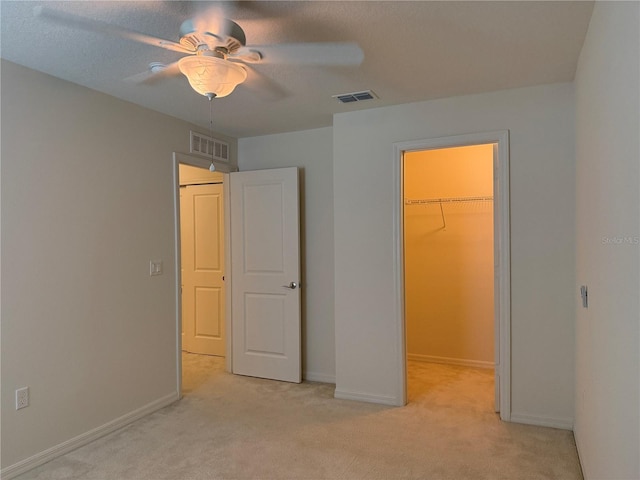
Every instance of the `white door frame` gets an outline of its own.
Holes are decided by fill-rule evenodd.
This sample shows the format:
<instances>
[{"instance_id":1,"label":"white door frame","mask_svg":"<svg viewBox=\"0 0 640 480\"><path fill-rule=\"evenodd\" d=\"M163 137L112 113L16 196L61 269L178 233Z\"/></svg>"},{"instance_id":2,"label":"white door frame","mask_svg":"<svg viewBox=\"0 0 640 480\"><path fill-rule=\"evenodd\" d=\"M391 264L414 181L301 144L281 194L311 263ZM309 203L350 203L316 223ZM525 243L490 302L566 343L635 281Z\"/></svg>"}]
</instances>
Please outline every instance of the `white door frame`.
<instances>
[{"instance_id":1,"label":"white door frame","mask_svg":"<svg viewBox=\"0 0 640 480\"><path fill-rule=\"evenodd\" d=\"M177 152L173 152L174 189L174 222L175 268L176 334L176 383L178 395L182 398L182 306L181 283L181 245L180 222L180 199L179 164L208 169L212 162L204 158ZM229 173L239 170L235 167L221 162L213 161L217 171L223 173L224 222L225 226L224 240L225 262L225 320L225 325L229 326L229 320L231 316L231 274L229 266L231 265L230 253L230 228ZM226 344L225 367L228 372L232 371L232 349L230 328L225 328Z\"/></svg>"},{"instance_id":2,"label":"white door frame","mask_svg":"<svg viewBox=\"0 0 640 480\"><path fill-rule=\"evenodd\" d=\"M405 326L404 283L403 168L403 153L407 151L416 151L486 144L497 144L497 155L493 166L494 200L494 254L498 263L498 273L494 287L496 293L494 302L495 318L495 356L496 370L499 380L496 385L500 418L505 421L511 421L511 314L510 303L511 296L510 279L509 149L509 130L487 132L394 143L393 146L394 218L394 262L396 323L398 343L397 348L397 397L404 406L407 402L406 331Z\"/></svg>"}]
</instances>

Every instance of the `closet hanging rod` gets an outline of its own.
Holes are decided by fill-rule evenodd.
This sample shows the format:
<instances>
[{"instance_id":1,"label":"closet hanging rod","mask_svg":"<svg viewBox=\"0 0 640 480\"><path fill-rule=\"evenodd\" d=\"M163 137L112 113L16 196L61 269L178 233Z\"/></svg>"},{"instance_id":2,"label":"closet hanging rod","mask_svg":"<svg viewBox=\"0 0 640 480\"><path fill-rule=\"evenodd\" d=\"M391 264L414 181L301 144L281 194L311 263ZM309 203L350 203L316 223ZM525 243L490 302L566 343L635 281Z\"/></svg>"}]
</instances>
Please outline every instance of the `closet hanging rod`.
<instances>
[{"instance_id":1,"label":"closet hanging rod","mask_svg":"<svg viewBox=\"0 0 640 480\"><path fill-rule=\"evenodd\" d=\"M461 202L484 201L492 201L494 197L490 196L478 196L474 197L460 197L444 198L422 199L405 199L405 205L416 205L431 204L438 203L436 204L448 203Z\"/></svg>"}]
</instances>

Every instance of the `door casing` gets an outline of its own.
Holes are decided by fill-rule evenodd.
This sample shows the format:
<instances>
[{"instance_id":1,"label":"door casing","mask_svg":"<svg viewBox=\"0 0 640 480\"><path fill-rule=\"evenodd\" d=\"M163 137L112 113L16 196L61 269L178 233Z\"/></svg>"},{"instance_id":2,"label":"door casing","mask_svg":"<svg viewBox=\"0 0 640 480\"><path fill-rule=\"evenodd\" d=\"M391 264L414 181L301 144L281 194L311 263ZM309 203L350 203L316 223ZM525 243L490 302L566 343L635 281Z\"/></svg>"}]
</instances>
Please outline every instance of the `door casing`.
<instances>
[{"instance_id":1,"label":"door casing","mask_svg":"<svg viewBox=\"0 0 640 480\"><path fill-rule=\"evenodd\" d=\"M496 407L500 413L500 418L505 421L511 421L511 347L510 270L509 163L509 130L501 130L403 142L393 143L394 221L394 257L395 301L397 340L397 351L396 396L400 405L406 405L407 398L406 334L404 304L404 260L403 191L403 153L409 151L417 151L486 144L494 144L494 187L494 245L495 259L498 263L497 274L495 278L495 358L497 378L496 387L497 398Z\"/></svg>"}]
</instances>

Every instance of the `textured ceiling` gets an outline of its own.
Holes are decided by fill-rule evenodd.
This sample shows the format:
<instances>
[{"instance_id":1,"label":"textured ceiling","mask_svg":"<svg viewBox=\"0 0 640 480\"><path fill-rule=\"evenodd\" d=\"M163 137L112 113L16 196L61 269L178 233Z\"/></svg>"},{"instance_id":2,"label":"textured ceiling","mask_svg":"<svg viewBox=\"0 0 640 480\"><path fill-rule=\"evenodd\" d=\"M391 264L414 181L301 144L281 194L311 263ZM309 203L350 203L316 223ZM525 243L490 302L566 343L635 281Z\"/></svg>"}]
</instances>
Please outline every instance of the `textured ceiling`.
<instances>
[{"instance_id":1,"label":"textured ceiling","mask_svg":"<svg viewBox=\"0 0 640 480\"><path fill-rule=\"evenodd\" d=\"M230 96L213 100L213 129L236 138L328 126L334 113L460 95L550 83L572 81L591 14L593 2L526 2L328 1L218 2L244 30L248 45L311 42L356 41L364 51L365 61L358 67L336 67L256 65L253 86L240 85ZM146 70L150 62L174 63L182 54L99 33L92 33L36 17L32 10L39 5L96 19L176 42L181 21L200 15L213 2L129 1L33 2L0 1L2 58L46 73L209 128L209 101L193 91L184 77L167 78L150 85L129 83L123 79ZM340 104L331 95L370 89L380 98L363 103ZM255 79L270 83L272 89L261 88ZM273 97L274 85L287 95Z\"/></svg>"}]
</instances>

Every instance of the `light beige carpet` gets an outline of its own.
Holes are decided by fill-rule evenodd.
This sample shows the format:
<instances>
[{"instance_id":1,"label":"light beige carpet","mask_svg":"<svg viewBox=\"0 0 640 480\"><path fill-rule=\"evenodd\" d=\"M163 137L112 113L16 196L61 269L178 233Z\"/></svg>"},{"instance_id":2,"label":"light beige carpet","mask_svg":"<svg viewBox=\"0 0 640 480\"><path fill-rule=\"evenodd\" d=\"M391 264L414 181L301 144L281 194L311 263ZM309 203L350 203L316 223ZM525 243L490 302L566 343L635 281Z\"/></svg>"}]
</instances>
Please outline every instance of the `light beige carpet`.
<instances>
[{"instance_id":1,"label":"light beige carpet","mask_svg":"<svg viewBox=\"0 0 640 480\"><path fill-rule=\"evenodd\" d=\"M184 399L103 438L18 477L22 480L84 479L89 480L302 479L370 479L489 480L548 479L569 480L582 478L572 432L500 422L493 410L493 372L479 369L409 362L409 406L398 408L333 399L333 385L310 383L298 385L231 375L224 372L222 358L184 354Z\"/></svg>"}]
</instances>

